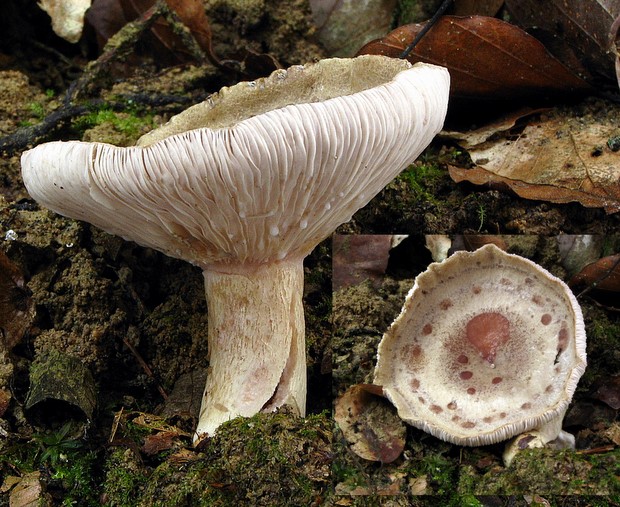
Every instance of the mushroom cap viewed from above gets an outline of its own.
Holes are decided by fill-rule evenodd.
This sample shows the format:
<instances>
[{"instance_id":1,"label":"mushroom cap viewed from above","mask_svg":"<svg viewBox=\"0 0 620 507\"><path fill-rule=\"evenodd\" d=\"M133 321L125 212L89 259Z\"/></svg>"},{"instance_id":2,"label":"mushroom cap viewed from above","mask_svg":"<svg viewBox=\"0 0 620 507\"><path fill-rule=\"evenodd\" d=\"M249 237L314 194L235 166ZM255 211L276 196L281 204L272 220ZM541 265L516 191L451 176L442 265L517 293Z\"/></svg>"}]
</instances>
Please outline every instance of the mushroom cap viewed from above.
<instances>
[{"instance_id":1,"label":"mushroom cap viewed from above","mask_svg":"<svg viewBox=\"0 0 620 507\"><path fill-rule=\"evenodd\" d=\"M188 261L203 269L208 309L209 372L195 440L213 433L220 423L239 415L249 416L287 404L304 414L306 385L305 346L303 311L303 257L364 205L420 154L442 127L447 109L450 76L445 68L378 56L364 56L352 59L331 59L275 72L270 77L225 88L201 104L192 107L140 140L136 147L121 148L102 143L58 142L44 144L22 154L22 177L29 192L39 203L65 216L90 222L106 231Z\"/></svg>"},{"instance_id":2,"label":"mushroom cap viewed from above","mask_svg":"<svg viewBox=\"0 0 620 507\"><path fill-rule=\"evenodd\" d=\"M499 442L528 430L541 430L545 442L559 438L561 431L561 422L578 382L586 367L586 336L581 310L568 286L532 261L503 251L491 243L473 252L457 252L443 262L430 264L429 269L417 277L400 314L386 333L379 346L374 383L381 386L405 421L444 440L461 445L484 445Z\"/></svg>"}]
</instances>

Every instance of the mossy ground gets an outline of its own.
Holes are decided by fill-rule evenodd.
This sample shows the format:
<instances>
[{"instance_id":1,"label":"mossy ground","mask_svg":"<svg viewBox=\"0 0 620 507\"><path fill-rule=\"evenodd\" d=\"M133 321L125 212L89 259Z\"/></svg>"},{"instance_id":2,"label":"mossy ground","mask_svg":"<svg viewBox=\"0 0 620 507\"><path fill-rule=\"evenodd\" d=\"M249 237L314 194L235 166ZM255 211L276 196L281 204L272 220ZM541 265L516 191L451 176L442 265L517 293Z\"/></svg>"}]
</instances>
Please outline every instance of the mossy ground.
<instances>
[{"instance_id":1,"label":"mossy ground","mask_svg":"<svg viewBox=\"0 0 620 507\"><path fill-rule=\"evenodd\" d=\"M107 505L174 506L194 505L199 506L224 505L310 505L327 495L330 485L331 447L332 422L328 414L315 415L302 419L285 411L272 414L261 414L248 419L237 419L223 425L214 438L208 440L198 452L180 452L178 448L151 458L137 451L143 442L136 438L111 450L107 462L103 493Z\"/></svg>"}]
</instances>

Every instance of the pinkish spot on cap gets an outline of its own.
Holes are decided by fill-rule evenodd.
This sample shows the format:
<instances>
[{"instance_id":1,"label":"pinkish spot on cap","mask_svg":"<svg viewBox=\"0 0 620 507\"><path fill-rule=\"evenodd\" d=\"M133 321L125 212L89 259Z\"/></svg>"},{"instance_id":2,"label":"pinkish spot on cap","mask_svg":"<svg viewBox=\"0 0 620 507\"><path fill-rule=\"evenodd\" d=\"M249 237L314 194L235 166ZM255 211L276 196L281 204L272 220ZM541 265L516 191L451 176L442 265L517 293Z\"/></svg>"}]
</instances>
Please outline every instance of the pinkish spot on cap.
<instances>
[{"instance_id":1,"label":"pinkish spot on cap","mask_svg":"<svg viewBox=\"0 0 620 507\"><path fill-rule=\"evenodd\" d=\"M494 377L492 380L492 384L498 384L502 382L503 378L501 377Z\"/></svg>"},{"instance_id":2,"label":"pinkish spot on cap","mask_svg":"<svg viewBox=\"0 0 620 507\"><path fill-rule=\"evenodd\" d=\"M541 318L541 322L543 325L547 325L551 323L552 319L552 317L550 314L546 313L544 314L543 314Z\"/></svg>"},{"instance_id":3,"label":"pinkish spot on cap","mask_svg":"<svg viewBox=\"0 0 620 507\"><path fill-rule=\"evenodd\" d=\"M553 385L549 384L551 385L549 385L545 388L545 392L549 393L553 391Z\"/></svg>"},{"instance_id":4,"label":"pinkish spot on cap","mask_svg":"<svg viewBox=\"0 0 620 507\"><path fill-rule=\"evenodd\" d=\"M530 409L531 407L531 403L527 402L521 405L521 409Z\"/></svg>"},{"instance_id":5,"label":"pinkish spot on cap","mask_svg":"<svg viewBox=\"0 0 620 507\"><path fill-rule=\"evenodd\" d=\"M479 294L481 291L482 290L480 286L475 286L472 288L472 292L475 294Z\"/></svg>"},{"instance_id":6,"label":"pinkish spot on cap","mask_svg":"<svg viewBox=\"0 0 620 507\"><path fill-rule=\"evenodd\" d=\"M431 405L430 408L431 411L437 414L438 414L444 411L443 410L442 407L441 407L437 405Z\"/></svg>"},{"instance_id":7,"label":"pinkish spot on cap","mask_svg":"<svg viewBox=\"0 0 620 507\"><path fill-rule=\"evenodd\" d=\"M431 334L433 329L431 324L427 323L428 324L425 324L422 330L423 335L427 335Z\"/></svg>"},{"instance_id":8,"label":"pinkish spot on cap","mask_svg":"<svg viewBox=\"0 0 620 507\"><path fill-rule=\"evenodd\" d=\"M491 423L493 420L493 418L488 416L486 417L484 417L483 420L485 423Z\"/></svg>"},{"instance_id":9,"label":"pinkish spot on cap","mask_svg":"<svg viewBox=\"0 0 620 507\"><path fill-rule=\"evenodd\" d=\"M476 389L472 387L468 388L466 392L471 395L475 394L476 393Z\"/></svg>"},{"instance_id":10,"label":"pinkish spot on cap","mask_svg":"<svg viewBox=\"0 0 620 507\"><path fill-rule=\"evenodd\" d=\"M450 402L449 404L448 402L447 408L450 410L454 410L458 407L457 406L456 402Z\"/></svg>"},{"instance_id":11,"label":"pinkish spot on cap","mask_svg":"<svg viewBox=\"0 0 620 507\"><path fill-rule=\"evenodd\" d=\"M426 402L426 400L422 397L418 397L418 400L421 404L425 404Z\"/></svg>"},{"instance_id":12,"label":"pinkish spot on cap","mask_svg":"<svg viewBox=\"0 0 620 507\"><path fill-rule=\"evenodd\" d=\"M419 359L420 354L421 356L422 351L420 346L416 344L416 345L411 346L410 354L411 358L415 359Z\"/></svg>"},{"instance_id":13,"label":"pinkish spot on cap","mask_svg":"<svg viewBox=\"0 0 620 507\"><path fill-rule=\"evenodd\" d=\"M527 277L524 280L525 284L528 285L532 285L534 282L533 278Z\"/></svg>"},{"instance_id":14,"label":"pinkish spot on cap","mask_svg":"<svg viewBox=\"0 0 620 507\"><path fill-rule=\"evenodd\" d=\"M415 378L410 381L410 387L415 393L420 386L420 383L418 379Z\"/></svg>"},{"instance_id":15,"label":"pinkish spot on cap","mask_svg":"<svg viewBox=\"0 0 620 507\"><path fill-rule=\"evenodd\" d=\"M451 300L449 299L445 299L440 302L440 307L442 310L446 310L453 306L453 304Z\"/></svg>"},{"instance_id":16,"label":"pinkish spot on cap","mask_svg":"<svg viewBox=\"0 0 620 507\"><path fill-rule=\"evenodd\" d=\"M467 364L469 361L468 357L465 355L462 354L458 356L457 361L462 364Z\"/></svg>"},{"instance_id":17,"label":"pinkish spot on cap","mask_svg":"<svg viewBox=\"0 0 620 507\"><path fill-rule=\"evenodd\" d=\"M500 412L499 417L502 418L502 419L507 417L507 413L505 412Z\"/></svg>"},{"instance_id":18,"label":"pinkish spot on cap","mask_svg":"<svg viewBox=\"0 0 620 507\"><path fill-rule=\"evenodd\" d=\"M463 428L470 429L475 427L476 425L476 423L471 421L467 421L461 424L461 425Z\"/></svg>"},{"instance_id":19,"label":"pinkish spot on cap","mask_svg":"<svg viewBox=\"0 0 620 507\"><path fill-rule=\"evenodd\" d=\"M563 321L558 337L558 352L561 352L566 349L566 347L568 343L568 331L565 323Z\"/></svg>"},{"instance_id":20,"label":"pinkish spot on cap","mask_svg":"<svg viewBox=\"0 0 620 507\"><path fill-rule=\"evenodd\" d=\"M531 299L533 303L539 306L543 306L544 302L541 296L537 295L534 295Z\"/></svg>"},{"instance_id":21,"label":"pinkish spot on cap","mask_svg":"<svg viewBox=\"0 0 620 507\"><path fill-rule=\"evenodd\" d=\"M461 418L462 417L456 415L452 417L451 420L455 422L459 421Z\"/></svg>"},{"instance_id":22,"label":"pinkish spot on cap","mask_svg":"<svg viewBox=\"0 0 620 507\"><path fill-rule=\"evenodd\" d=\"M463 380L467 380L473 377L473 372L469 371L462 371L461 373L460 371L459 377Z\"/></svg>"},{"instance_id":23,"label":"pinkish spot on cap","mask_svg":"<svg viewBox=\"0 0 620 507\"><path fill-rule=\"evenodd\" d=\"M470 319L466 326L466 338L479 352L482 357L490 363L494 363L495 358L498 348L509 340L510 336L510 324L507 318L498 312L485 312L477 315Z\"/></svg>"},{"instance_id":24,"label":"pinkish spot on cap","mask_svg":"<svg viewBox=\"0 0 620 507\"><path fill-rule=\"evenodd\" d=\"M507 285L507 286L512 284L511 280L508 279L503 277L503 278L500 279L500 283L503 285Z\"/></svg>"}]
</instances>

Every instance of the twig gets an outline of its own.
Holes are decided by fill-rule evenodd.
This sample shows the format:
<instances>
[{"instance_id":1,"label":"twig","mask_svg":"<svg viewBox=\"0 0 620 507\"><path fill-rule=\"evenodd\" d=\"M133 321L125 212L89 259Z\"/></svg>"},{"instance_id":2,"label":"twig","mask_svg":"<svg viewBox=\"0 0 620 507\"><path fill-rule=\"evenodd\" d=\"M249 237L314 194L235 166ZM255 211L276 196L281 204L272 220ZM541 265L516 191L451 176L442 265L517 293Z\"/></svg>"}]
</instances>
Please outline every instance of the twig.
<instances>
[{"instance_id":1,"label":"twig","mask_svg":"<svg viewBox=\"0 0 620 507\"><path fill-rule=\"evenodd\" d=\"M51 132L79 117L101 108L108 108L114 111L122 111L127 110L129 101L134 105L146 105L159 107L172 104L185 105L193 101L189 97L167 95L157 96L150 96L145 94L121 96L126 101L116 102L110 102L100 99L96 99L80 105L64 104L44 118L39 124L20 128L11 134L0 138L0 152L9 155L35 144L42 139L49 136Z\"/></svg>"},{"instance_id":2,"label":"twig","mask_svg":"<svg viewBox=\"0 0 620 507\"><path fill-rule=\"evenodd\" d=\"M124 337L123 341L135 357L138 362L142 368L149 378L153 379L156 383L157 389L160 394L165 401L169 397L163 387L159 384L152 371L148 365L141 356L132 344Z\"/></svg>"},{"instance_id":3,"label":"twig","mask_svg":"<svg viewBox=\"0 0 620 507\"><path fill-rule=\"evenodd\" d=\"M597 454L609 452L614 450L617 447L614 445L605 445L607 446L603 446L595 448L580 450L576 451L575 454L586 455Z\"/></svg>"},{"instance_id":4,"label":"twig","mask_svg":"<svg viewBox=\"0 0 620 507\"><path fill-rule=\"evenodd\" d=\"M432 28L447 9L451 4L453 0L443 0L443 1L439 8L414 39L406 48L403 52L399 57L399 58L403 59L407 58L409 54L427 32Z\"/></svg>"}]
</instances>

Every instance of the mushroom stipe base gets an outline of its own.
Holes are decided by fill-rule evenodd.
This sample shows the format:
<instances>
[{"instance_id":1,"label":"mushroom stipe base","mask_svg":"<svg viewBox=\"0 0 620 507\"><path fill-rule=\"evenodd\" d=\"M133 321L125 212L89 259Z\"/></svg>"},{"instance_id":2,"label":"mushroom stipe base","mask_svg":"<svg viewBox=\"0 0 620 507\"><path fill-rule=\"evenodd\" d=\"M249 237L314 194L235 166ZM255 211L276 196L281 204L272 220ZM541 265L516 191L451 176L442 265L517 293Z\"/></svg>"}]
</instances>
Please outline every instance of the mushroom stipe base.
<instances>
[{"instance_id":1,"label":"mushroom stipe base","mask_svg":"<svg viewBox=\"0 0 620 507\"><path fill-rule=\"evenodd\" d=\"M304 314L302 301L303 287L303 260L299 259L262 266L251 270L227 272L221 267L203 270L208 310L209 361L207 380L195 440L200 440L203 436L212 435L219 425L237 416L251 416L262 410L270 410L286 404L301 415L305 415L306 379Z\"/></svg>"}]
</instances>

